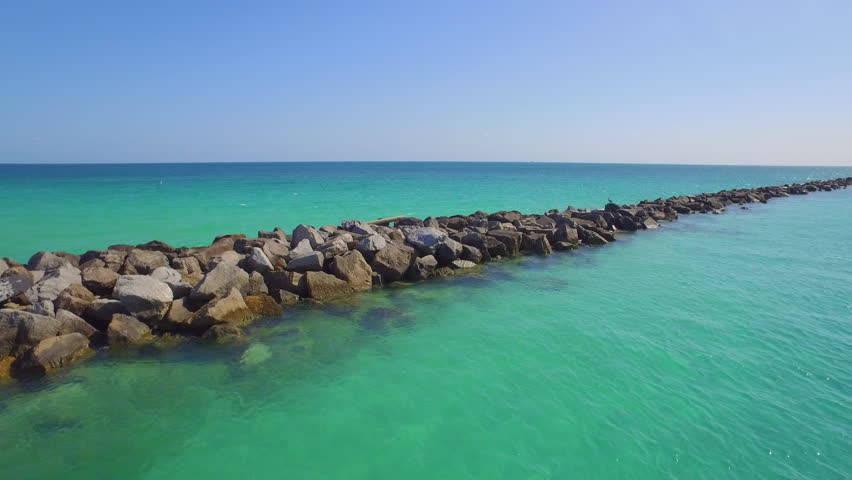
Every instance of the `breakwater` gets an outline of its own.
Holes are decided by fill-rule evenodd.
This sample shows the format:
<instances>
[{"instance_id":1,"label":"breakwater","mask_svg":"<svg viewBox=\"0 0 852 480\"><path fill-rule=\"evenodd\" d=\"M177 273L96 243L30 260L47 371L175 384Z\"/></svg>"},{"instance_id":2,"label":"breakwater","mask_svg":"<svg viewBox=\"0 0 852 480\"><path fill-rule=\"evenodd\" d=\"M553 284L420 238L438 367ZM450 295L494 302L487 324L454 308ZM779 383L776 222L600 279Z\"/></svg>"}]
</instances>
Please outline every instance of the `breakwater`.
<instances>
[{"instance_id":1,"label":"breakwater","mask_svg":"<svg viewBox=\"0 0 852 480\"><path fill-rule=\"evenodd\" d=\"M285 305L301 301L327 301L400 280L420 280L464 271L490 259L528 253L545 254L586 245L603 245L615 240L617 232L655 228L661 221L674 221L679 214L720 212L731 205L764 202L771 198L846 187L852 178L661 199L622 206L610 204L600 211L554 210L537 216L517 212L475 213L470 215L421 219L395 218L371 222L345 221L342 225L317 228L301 225L288 235L278 229L250 238L240 235L221 235L209 247L175 248L158 241L135 246L120 245L79 255L39 252L25 265L4 261L0 287L0 359L13 376L39 374L76 362L90 353L92 348L114 348L151 341L156 336L183 335L225 341L242 336L241 328L257 316L277 315Z\"/></svg>"}]
</instances>

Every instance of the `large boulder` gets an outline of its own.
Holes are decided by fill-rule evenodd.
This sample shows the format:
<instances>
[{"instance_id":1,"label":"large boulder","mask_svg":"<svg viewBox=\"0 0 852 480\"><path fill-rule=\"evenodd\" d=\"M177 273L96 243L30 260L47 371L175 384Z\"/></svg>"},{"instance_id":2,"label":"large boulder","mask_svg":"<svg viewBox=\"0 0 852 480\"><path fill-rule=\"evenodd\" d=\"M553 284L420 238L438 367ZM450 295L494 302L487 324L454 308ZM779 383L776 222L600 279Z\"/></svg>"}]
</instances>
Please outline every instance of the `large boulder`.
<instances>
[{"instance_id":1,"label":"large boulder","mask_svg":"<svg viewBox=\"0 0 852 480\"><path fill-rule=\"evenodd\" d=\"M481 263L483 260L483 255L481 251L477 248L473 246L467 245L463 245L462 251L458 259L469 261L475 263Z\"/></svg>"},{"instance_id":2,"label":"large boulder","mask_svg":"<svg viewBox=\"0 0 852 480\"><path fill-rule=\"evenodd\" d=\"M59 334L79 333L82 334L88 338L94 335L97 331L97 329L80 317L69 311L60 309L56 313L55 317L59 324Z\"/></svg>"},{"instance_id":3,"label":"large boulder","mask_svg":"<svg viewBox=\"0 0 852 480\"><path fill-rule=\"evenodd\" d=\"M182 275L175 269L168 267L159 267L153 271L150 276L166 284L171 289L174 299L182 298L188 296L193 287L188 283L184 281Z\"/></svg>"},{"instance_id":4,"label":"large boulder","mask_svg":"<svg viewBox=\"0 0 852 480\"><path fill-rule=\"evenodd\" d=\"M220 263L205 275L201 281L197 284L189 295L191 299L199 301L207 301L213 298L227 296L235 288L240 291L244 291L248 285L249 279L249 274L234 264L226 263Z\"/></svg>"},{"instance_id":5,"label":"large boulder","mask_svg":"<svg viewBox=\"0 0 852 480\"><path fill-rule=\"evenodd\" d=\"M595 246L607 244L607 240L605 239L599 234L589 229L578 226L577 230L579 237L584 244Z\"/></svg>"},{"instance_id":6,"label":"large boulder","mask_svg":"<svg viewBox=\"0 0 852 480\"><path fill-rule=\"evenodd\" d=\"M84 357L91 352L89 348L89 340L86 336L79 333L69 333L63 335L51 337L43 340L23 355L18 363L18 369L24 372L36 374L44 374L50 371L70 364Z\"/></svg>"},{"instance_id":7,"label":"large boulder","mask_svg":"<svg viewBox=\"0 0 852 480\"><path fill-rule=\"evenodd\" d=\"M283 290L300 296L304 296L304 275L297 272L285 271L281 272L277 271L268 272L264 277L265 282L270 292L275 292L279 290Z\"/></svg>"},{"instance_id":8,"label":"large boulder","mask_svg":"<svg viewBox=\"0 0 852 480\"><path fill-rule=\"evenodd\" d=\"M293 230L291 241L291 247L294 247L299 244L302 240L307 239L309 242L311 247L314 248L323 243L325 240L320 232L315 227L302 224L300 224Z\"/></svg>"},{"instance_id":9,"label":"large boulder","mask_svg":"<svg viewBox=\"0 0 852 480\"><path fill-rule=\"evenodd\" d=\"M29 290L26 294L31 303L41 300L48 300L53 301L57 299L62 292L72 284L82 284L81 271L70 264L66 263L54 270L47 272L44 277Z\"/></svg>"},{"instance_id":10,"label":"large boulder","mask_svg":"<svg viewBox=\"0 0 852 480\"><path fill-rule=\"evenodd\" d=\"M165 254L161 252L152 250L148 250L132 249L128 255L119 273L126 275L150 275L157 267L169 266L169 261Z\"/></svg>"},{"instance_id":11,"label":"large boulder","mask_svg":"<svg viewBox=\"0 0 852 480\"><path fill-rule=\"evenodd\" d=\"M106 296L110 296L119 276L114 270L104 267L94 265L92 266L84 267L81 272L82 285L96 295Z\"/></svg>"},{"instance_id":12,"label":"large boulder","mask_svg":"<svg viewBox=\"0 0 852 480\"><path fill-rule=\"evenodd\" d=\"M352 289L358 291L372 289L372 270L370 266L359 251L354 250L334 258L330 265L330 272L342 280L346 281Z\"/></svg>"},{"instance_id":13,"label":"large boulder","mask_svg":"<svg viewBox=\"0 0 852 480\"><path fill-rule=\"evenodd\" d=\"M387 240L382 236L378 234L373 234L359 241L356 245L356 249L369 259L377 252L383 249L387 246Z\"/></svg>"},{"instance_id":14,"label":"large boulder","mask_svg":"<svg viewBox=\"0 0 852 480\"><path fill-rule=\"evenodd\" d=\"M496 238L505 245L508 255L514 256L519 254L524 234L516 231L502 230L492 230L488 232L489 236Z\"/></svg>"},{"instance_id":15,"label":"large boulder","mask_svg":"<svg viewBox=\"0 0 852 480\"><path fill-rule=\"evenodd\" d=\"M426 279L432 276L438 266L438 262L434 256L428 254L428 256L416 258L414 262L407 272L406 276L411 280L417 281Z\"/></svg>"},{"instance_id":16,"label":"large boulder","mask_svg":"<svg viewBox=\"0 0 852 480\"><path fill-rule=\"evenodd\" d=\"M171 302L169 310L165 316L158 324L158 328L165 331L181 331L189 328L191 318L194 313L192 309L192 305L187 297Z\"/></svg>"},{"instance_id":17,"label":"large boulder","mask_svg":"<svg viewBox=\"0 0 852 480\"><path fill-rule=\"evenodd\" d=\"M183 257L178 257L171 260L171 266L176 270L183 275L195 273L204 273L198 258L191 256L187 256Z\"/></svg>"},{"instance_id":18,"label":"large boulder","mask_svg":"<svg viewBox=\"0 0 852 480\"><path fill-rule=\"evenodd\" d=\"M434 255L440 266L447 266L454 260L460 257L463 251L463 244L453 239L448 238L438 246Z\"/></svg>"},{"instance_id":19,"label":"large boulder","mask_svg":"<svg viewBox=\"0 0 852 480\"><path fill-rule=\"evenodd\" d=\"M149 324L155 324L164 317L168 310L170 304L174 299L172 291L168 285L152 277L143 275L124 275L117 281L112 297L119 300L132 315Z\"/></svg>"},{"instance_id":20,"label":"large boulder","mask_svg":"<svg viewBox=\"0 0 852 480\"><path fill-rule=\"evenodd\" d=\"M279 315L282 311L282 307L270 295L252 295L244 297L244 300L249 309L254 315L261 316L274 316Z\"/></svg>"},{"instance_id":21,"label":"large boulder","mask_svg":"<svg viewBox=\"0 0 852 480\"><path fill-rule=\"evenodd\" d=\"M23 294L34 286L33 285L31 277L27 275L13 275L0 278L0 305L1 305Z\"/></svg>"},{"instance_id":22,"label":"large boulder","mask_svg":"<svg viewBox=\"0 0 852 480\"><path fill-rule=\"evenodd\" d=\"M253 318L253 314L245 302L240 292L237 288L232 288L228 295L223 297L216 297L196 312L193 315L189 322L191 328L202 331L216 324L220 324L224 323L239 326L247 323Z\"/></svg>"},{"instance_id":23,"label":"large boulder","mask_svg":"<svg viewBox=\"0 0 852 480\"><path fill-rule=\"evenodd\" d=\"M372 269L380 274L384 283L388 283L400 280L412 265L416 257L414 249L406 246L402 246L394 243L390 243L384 248L376 253L371 263Z\"/></svg>"},{"instance_id":24,"label":"large boulder","mask_svg":"<svg viewBox=\"0 0 852 480\"><path fill-rule=\"evenodd\" d=\"M522 249L536 254L545 255L552 253L552 248L545 234L539 233L524 234L523 240Z\"/></svg>"},{"instance_id":25,"label":"large boulder","mask_svg":"<svg viewBox=\"0 0 852 480\"><path fill-rule=\"evenodd\" d=\"M322 253L325 259L329 259L346 253L350 250L347 243L343 238L335 237L317 247L317 250Z\"/></svg>"},{"instance_id":26,"label":"large boulder","mask_svg":"<svg viewBox=\"0 0 852 480\"><path fill-rule=\"evenodd\" d=\"M258 272L255 271L250 274L249 281L245 293L247 295L264 295L269 293L269 289L265 282L264 276Z\"/></svg>"},{"instance_id":27,"label":"large boulder","mask_svg":"<svg viewBox=\"0 0 852 480\"><path fill-rule=\"evenodd\" d=\"M296 272L321 271L324 263L324 257L323 253L316 251L311 252L292 259L287 265L287 269Z\"/></svg>"},{"instance_id":28,"label":"large boulder","mask_svg":"<svg viewBox=\"0 0 852 480\"><path fill-rule=\"evenodd\" d=\"M100 330L106 330L114 315L117 314L129 314L128 310L120 301L112 299L98 299L90 305L88 307L82 316L86 321Z\"/></svg>"},{"instance_id":29,"label":"large boulder","mask_svg":"<svg viewBox=\"0 0 852 480\"><path fill-rule=\"evenodd\" d=\"M439 229L431 227L420 227L409 231L406 237L406 241L416 249L420 255L433 255L441 244L447 240L447 234Z\"/></svg>"},{"instance_id":30,"label":"large boulder","mask_svg":"<svg viewBox=\"0 0 852 480\"><path fill-rule=\"evenodd\" d=\"M577 228L573 227L567 223L562 223L558 225L554 234L554 242L563 242L574 245L578 245L580 241Z\"/></svg>"},{"instance_id":31,"label":"large boulder","mask_svg":"<svg viewBox=\"0 0 852 480\"><path fill-rule=\"evenodd\" d=\"M120 314L113 315L113 317L107 329L107 336L109 345L128 345L141 343L147 341L151 336L151 330L149 327L132 316Z\"/></svg>"},{"instance_id":32,"label":"large boulder","mask_svg":"<svg viewBox=\"0 0 852 480\"><path fill-rule=\"evenodd\" d=\"M56 309L63 309L71 312L77 315L81 315L96 299L95 295L84 286L77 284L72 284L61 293L54 303Z\"/></svg>"},{"instance_id":33,"label":"large boulder","mask_svg":"<svg viewBox=\"0 0 852 480\"><path fill-rule=\"evenodd\" d=\"M360 235L368 236L373 235L377 233L371 225L358 222L352 226L349 230L353 233Z\"/></svg>"},{"instance_id":34,"label":"large boulder","mask_svg":"<svg viewBox=\"0 0 852 480\"><path fill-rule=\"evenodd\" d=\"M50 252L40 251L30 258L27 264L27 268L31 271L37 270L48 271L55 270L68 263L66 260Z\"/></svg>"},{"instance_id":35,"label":"large boulder","mask_svg":"<svg viewBox=\"0 0 852 480\"><path fill-rule=\"evenodd\" d=\"M317 300L322 301L337 298L351 294L353 291L352 287L345 281L338 278L333 275L322 272L311 271L306 273L304 279L306 292L308 296Z\"/></svg>"},{"instance_id":36,"label":"large boulder","mask_svg":"<svg viewBox=\"0 0 852 480\"><path fill-rule=\"evenodd\" d=\"M44 339L58 335L60 331L60 325L56 318L35 314L31 312L6 309L1 309L0 314L0 358L10 355L18 356Z\"/></svg>"},{"instance_id":37,"label":"large boulder","mask_svg":"<svg viewBox=\"0 0 852 480\"><path fill-rule=\"evenodd\" d=\"M263 250L262 248L256 247L252 247L248 252L243 262L246 271L250 273L255 272L264 273L273 269L273 265L269 258Z\"/></svg>"}]
</instances>

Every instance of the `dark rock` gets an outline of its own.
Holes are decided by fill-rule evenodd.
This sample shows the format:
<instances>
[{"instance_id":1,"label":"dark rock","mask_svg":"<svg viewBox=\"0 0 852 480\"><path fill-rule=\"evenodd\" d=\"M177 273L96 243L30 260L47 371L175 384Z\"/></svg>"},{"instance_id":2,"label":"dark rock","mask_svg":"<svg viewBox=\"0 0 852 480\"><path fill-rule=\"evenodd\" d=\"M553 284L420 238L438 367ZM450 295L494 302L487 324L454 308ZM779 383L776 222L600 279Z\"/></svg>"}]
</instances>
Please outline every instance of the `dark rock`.
<instances>
[{"instance_id":1,"label":"dark rock","mask_svg":"<svg viewBox=\"0 0 852 480\"><path fill-rule=\"evenodd\" d=\"M54 301L67 288L73 284L82 284L81 274L80 270L66 262L57 269L47 272L44 277L29 290L25 294L29 299L31 303L40 300L47 300Z\"/></svg>"},{"instance_id":2,"label":"dark rock","mask_svg":"<svg viewBox=\"0 0 852 480\"><path fill-rule=\"evenodd\" d=\"M513 256L519 254L524 234L516 231L496 230L488 231L489 236L496 238L505 245L507 254Z\"/></svg>"},{"instance_id":3,"label":"dark rock","mask_svg":"<svg viewBox=\"0 0 852 480\"><path fill-rule=\"evenodd\" d=\"M433 255L428 255L428 256L416 258L413 264L408 270L406 274L407 278L414 281L424 280L433 275L435 270L438 266L438 262Z\"/></svg>"},{"instance_id":4,"label":"dark rock","mask_svg":"<svg viewBox=\"0 0 852 480\"><path fill-rule=\"evenodd\" d=\"M460 257L464 249L463 244L450 238L448 238L438 246L434 255L440 266L447 266L454 260Z\"/></svg>"},{"instance_id":5,"label":"dark rock","mask_svg":"<svg viewBox=\"0 0 852 480\"><path fill-rule=\"evenodd\" d=\"M300 298L299 295L290 292L282 289L271 292L271 295L275 301L282 305L292 305L297 304Z\"/></svg>"},{"instance_id":6,"label":"dark rock","mask_svg":"<svg viewBox=\"0 0 852 480\"><path fill-rule=\"evenodd\" d=\"M0 278L0 305L1 305L21 295L33 287L31 277L24 275L12 275Z\"/></svg>"},{"instance_id":7,"label":"dark rock","mask_svg":"<svg viewBox=\"0 0 852 480\"><path fill-rule=\"evenodd\" d=\"M577 230L579 236L582 242L585 244L594 246L601 245L608 243L606 240L597 233L591 230L582 227L578 227Z\"/></svg>"},{"instance_id":8,"label":"dark rock","mask_svg":"<svg viewBox=\"0 0 852 480\"><path fill-rule=\"evenodd\" d=\"M18 310L2 309L0 313L0 358L10 355L17 357L44 339L58 335L60 330L60 324L55 318Z\"/></svg>"},{"instance_id":9,"label":"dark rock","mask_svg":"<svg viewBox=\"0 0 852 480\"><path fill-rule=\"evenodd\" d=\"M269 293L269 290L265 282L264 276L259 273L255 271L250 274L249 279L248 285L246 289L246 295L265 295Z\"/></svg>"},{"instance_id":10,"label":"dark rock","mask_svg":"<svg viewBox=\"0 0 852 480\"><path fill-rule=\"evenodd\" d=\"M70 333L45 339L23 355L18 363L18 368L23 372L34 374L44 374L48 372L68 365L83 358L90 352L88 338L80 333Z\"/></svg>"},{"instance_id":11,"label":"dark rock","mask_svg":"<svg viewBox=\"0 0 852 480\"><path fill-rule=\"evenodd\" d=\"M530 234L525 234L523 238L523 243L522 248L525 250L536 254L545 255L552 253L552 248L548 240L546 235L537 233L532 233Z\"/></svg>"},{"instance_id":12,"label":"dark rock","mask_svg":"<svg viewBox=\"0 0 852 480\"><path fill-rule=\"evenodd\" d=\"M48 316L53 317L55 316L55 308L54 303L48 300L41 300L36 302L29 307L29 311L36 314Z\"/></svg>"},{"instance_id":13,"label":"dark rock","mask_svg":"<svg viewBox=\"0 0 852 480\"><path fill-rule=\"evenodd\" d=\"M284 271L282 272L276 271L266 273L264 278L269 291L273 292L277 290L284 290L300 296L305 296L304 279L304 275L298 272Z\"/></svg>"},{"instance_id":14,"label":"dark rock","mask_svg":"<svg viewBox=\"0 0 852 480\"><path fill-rule=\"evenodd\" d=\"M347 243L343 238L336 237L317 247L317 251L322 253L324 259L330 259L338 255L343 255L349 251L349 247Z\"/></svg>"},{"instance_id":15,"label":"dark rock","mask_svg":"<svg viewBox=\"0 0 852 480\"><path fill-rule=\"evenodd\" d=\"M262 249L257 247L252 247L244 260L245 270L250 273L253 272L258 272L262 274L273 269L273 265Z\"/></svg>"},{"instance_id":16,"label":"dark rock","mask_svg":"<svg viewBox=\"0 0 852 480\"><path fill-rule=\"evenodd\" d=\"M483 258L482 252L477 248L473 246L467 245L463 245L461 254L458 259L470 261L474 263L482 263Z\"/></svg>"},{"instance_id":17,"label":"dark rock","mask_svg":"<svg viewBox=\"0 0 852 480\"><path fill-rule=\"evenodd\" d=\"M171 303L169 310L163 319L158 323L157 327L162 330L167 331L180 331L190 329L190 320L193 314L192 305L191 301L187 298L182 298Z\"/></svg>"},{"instance_id":18,"label":"dark rock","mask_svg":"<svg viewBox=\"0 0 852 480\"><path fill-rule=\"evenodd\" d=\"M149 327L132 316L120 314L115 314L109 324L107 331L107 337L109 345L129 345L141 343L151 338L151 331Z\"/></svg>"},{"instance_id":19,"label":"dark rock","mask_svg":"<svg viewBox=\"0 0 852 480\"><path fill-rule=\"evenodd\" d=\"M204 332L201 338L221 343L225 343L243 340L244 336L242 329L236 326L228 324L219 324L213 326Z\"/></svg>"},{"instance_id":20,"label":"dark rock","mask_svg":"<svg viewBox=\"0 0 852 480\"><path fill-rule=\"evenodd\" d=\"M82 316L86 321L100 330L106 330L114 315L117 314L130 314L120 301L111 299L99 299L90 304Z\"/></svg>"},{"instance_id":21,"label":"dark rock","mask_svg":"<svg viewBox=\"0 0 852 480\"><path fill-rule=\"evenodd\" d=\"M142 244L136 246L136 249L142 250L153 251L157 251L163 253L171 253L175 252L175 248L163 242L155 240Z\"/></svg>"},{"instance_id":22,"label":"dark rock","mask_svg":"<svg viewBox=\"0 0 852 480\"><path fill-rule=\"evenodd\" d=\"M563 223L556 228L554 235L554 239L556 243L563 242L568 243L574 245L578 245L580 241L579 235L577 229L568 225L567 223Z\"/></svg>"},{"instance_id":23,"label":"dark rock","mask_svg":"<svg viewBox=\"0 0 852 480\"><path fill-rule=\"evenodd\" d=\"M395 227L407 226L422 227L423 225L423 221L417 218L411 217L407 217L398 220L393 223Z\"/></svg>"},{"instance_id":24,"label":"dark rock","mask_svg":"<svg viewBox=\"0 0 852 480\"><path fill-rule=\"evenodd\" d=\"M285 232L281 228L276 227L273 231L269 232L263 231L258 231L258 238L277 239L286 243L287 237Z\"/></svg>"}]
</instances>

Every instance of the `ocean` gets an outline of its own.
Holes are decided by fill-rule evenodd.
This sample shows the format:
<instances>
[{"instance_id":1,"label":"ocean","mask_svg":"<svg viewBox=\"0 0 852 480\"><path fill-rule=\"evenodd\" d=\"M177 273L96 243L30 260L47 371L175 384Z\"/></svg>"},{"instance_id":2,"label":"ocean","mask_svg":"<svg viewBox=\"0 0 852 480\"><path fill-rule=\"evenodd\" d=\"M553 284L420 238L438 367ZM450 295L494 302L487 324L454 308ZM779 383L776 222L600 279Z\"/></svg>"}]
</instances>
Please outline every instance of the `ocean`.
<instances>
[{"instance_id":1,"label":"ocean","mask_svg":"<svg viewBox=\"0 0 852 480\"><path fill-rule=\"evenodd\" d=\"M287 478L310 479L594 479L729 478L845 479L852 468L852 189L773 200L717 215L689 215L655 230L622 235L608 246L493 262L476 274L432 280L416 286L399 285L323 306L293 308L252 325L245 344L218 346L195 343L148 347L132 355L101 352L81 365L40 380L0 386L0 460L4 479L150 479ZM276 164L205 164L0 166L0 255L23 261L39 249L81 252L114 244L163 240L175 246L207 244L218 234L292 228L300 222L320 225L398 215L428 216L515 209L528 212L619 203L709 191L851 176L852 168L470 163L284 163Z\"/></svg>"}]
</instances>

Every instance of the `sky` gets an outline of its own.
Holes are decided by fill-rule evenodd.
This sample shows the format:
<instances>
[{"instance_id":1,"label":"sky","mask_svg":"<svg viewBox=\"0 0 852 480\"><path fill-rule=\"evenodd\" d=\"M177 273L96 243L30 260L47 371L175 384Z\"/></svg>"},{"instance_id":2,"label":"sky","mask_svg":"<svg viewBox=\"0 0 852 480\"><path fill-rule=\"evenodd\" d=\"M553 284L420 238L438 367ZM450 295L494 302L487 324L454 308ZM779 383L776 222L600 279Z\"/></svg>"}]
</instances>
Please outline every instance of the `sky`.
<instances>
[{"instance_id":1,"label":"sky","mask_svg":"<svg viewBox=\"0 0 852 480\"><path fill-rule=\"evenodd\" d=\"M502 161L830 165L852 165L852 5L851 1L534 1L353 1L335 2L177 1L161 2L0 0L0 163L83 163L243 161Z\"/></svg>"}]
</instances>

